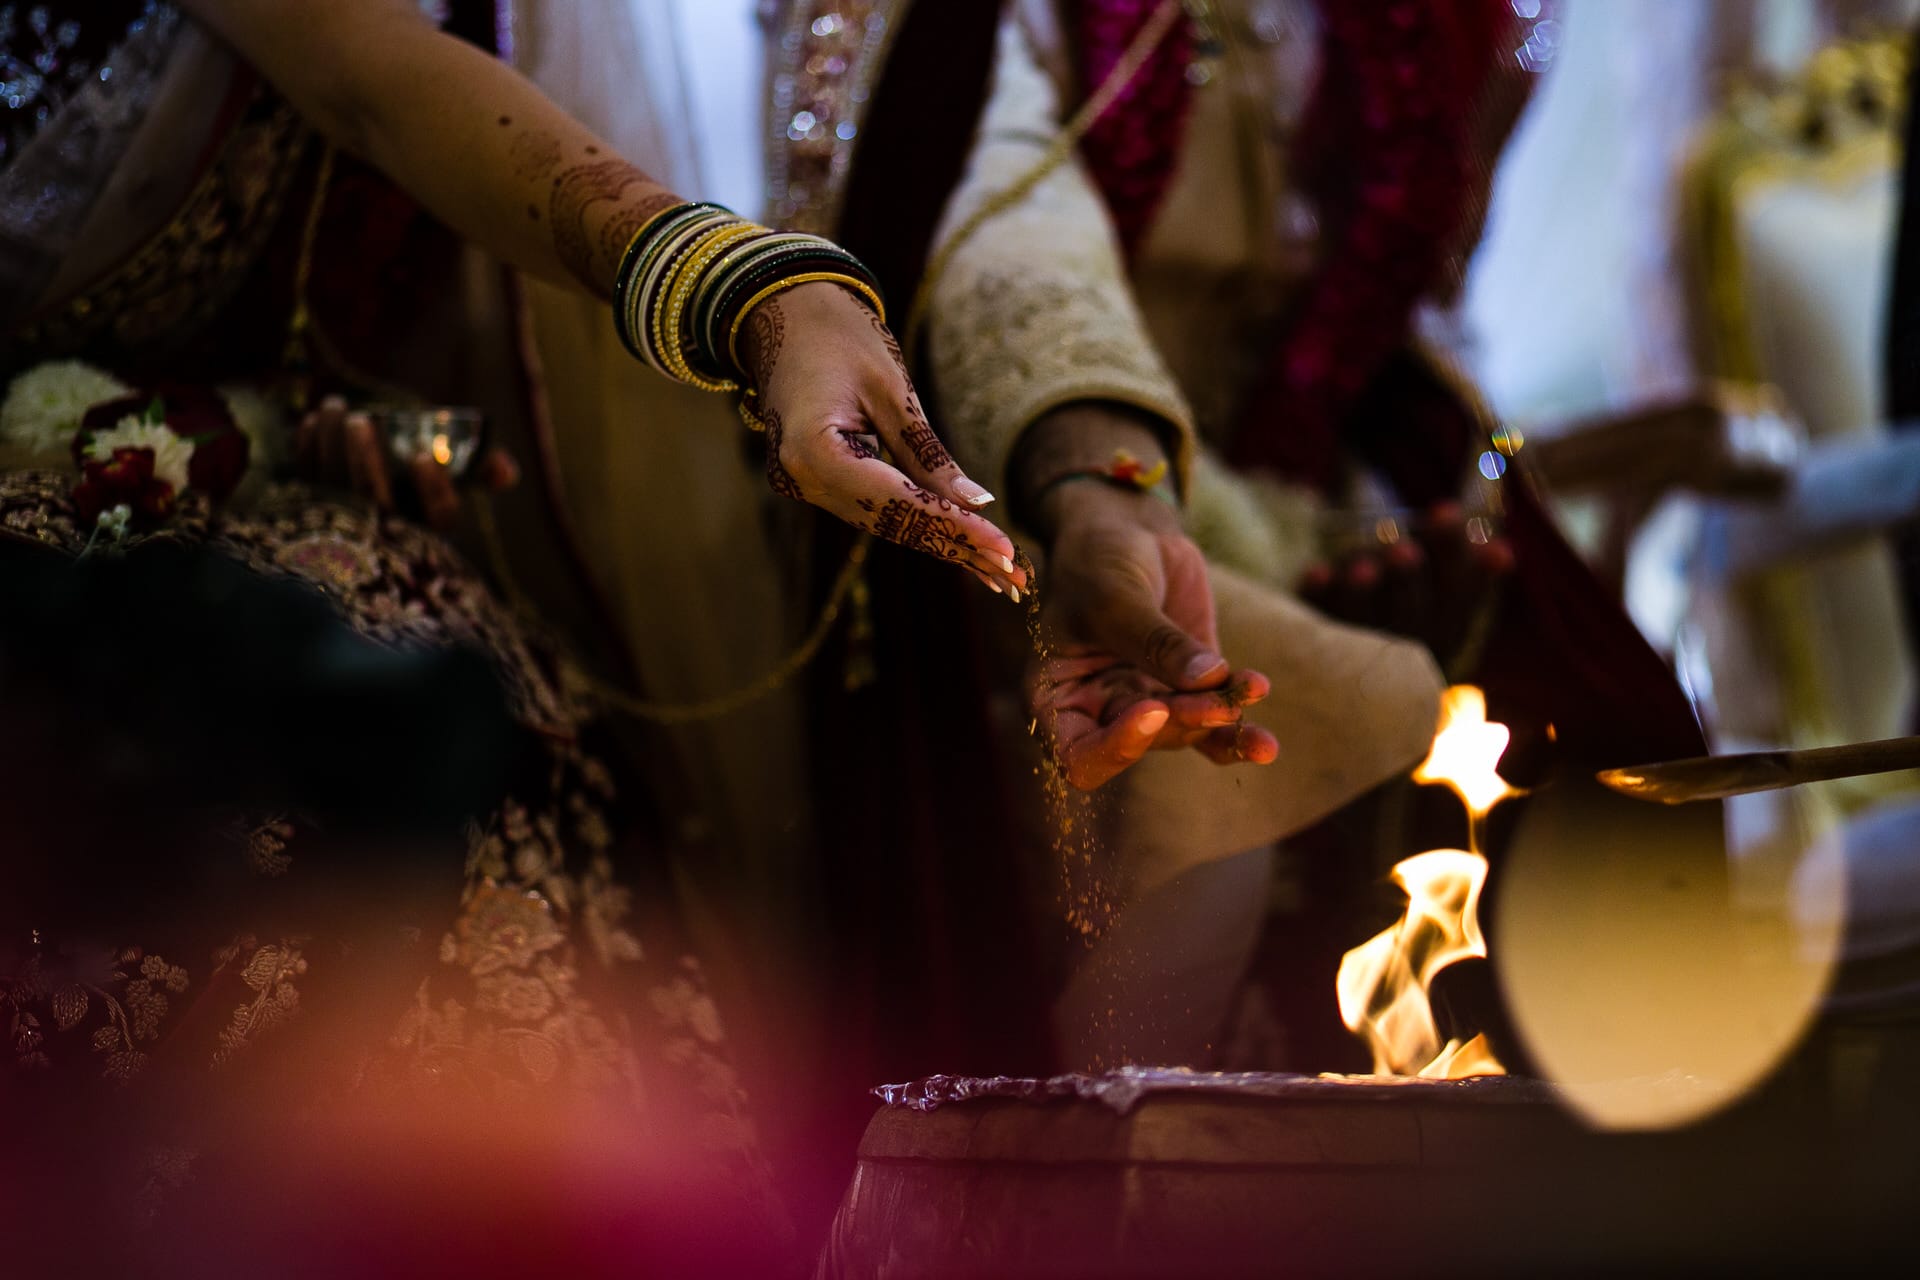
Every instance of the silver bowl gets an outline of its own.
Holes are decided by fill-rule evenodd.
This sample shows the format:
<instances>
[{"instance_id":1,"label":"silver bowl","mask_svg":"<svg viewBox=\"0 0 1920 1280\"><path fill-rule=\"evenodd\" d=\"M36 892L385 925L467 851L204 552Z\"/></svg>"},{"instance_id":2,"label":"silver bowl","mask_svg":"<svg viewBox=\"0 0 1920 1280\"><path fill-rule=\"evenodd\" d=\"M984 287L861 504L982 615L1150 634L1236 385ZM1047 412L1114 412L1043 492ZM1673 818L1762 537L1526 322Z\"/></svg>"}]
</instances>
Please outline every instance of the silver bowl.
<instances>
[{"instance_id":1,"label":"silver bowl","mask_svg":"<svg viewBox=\"0 0 1920 1280\"><path fill-rule=\"evenodd\" d=\"M482 451L485 441L485 417L477 408L454 406L404 407L371 406L365 411L386 445L390 458L403 469L411 466L417 458L430 457L447 468L456 480L464 478Z\"/></svg>"}]
</instances>

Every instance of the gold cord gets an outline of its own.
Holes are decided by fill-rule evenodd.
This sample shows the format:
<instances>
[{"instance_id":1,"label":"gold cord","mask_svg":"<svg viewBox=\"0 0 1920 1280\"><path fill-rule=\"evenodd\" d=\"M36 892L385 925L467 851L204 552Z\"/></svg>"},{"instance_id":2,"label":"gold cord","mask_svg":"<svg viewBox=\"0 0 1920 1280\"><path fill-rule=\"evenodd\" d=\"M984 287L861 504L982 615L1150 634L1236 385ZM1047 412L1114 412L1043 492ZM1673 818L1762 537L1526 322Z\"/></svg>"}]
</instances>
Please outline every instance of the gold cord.
<instances>
[{"instance_id":1,"label":"gold cord","mask_svg":"<svg viewBox=\"0 0 1920 1280\"><path fill-rule=\"evenodd\" d=\"M852 275L833 271L813 271L786 277L764 288L750 298L740 309L729 329L727 348L730 361L739 366L738 339L748 318L761 303L788 290L812 283L834 283L856 293L864 299L882 324L886 323L886 311L883 300L874 289Z\"/></svg>"},{"instance_id":2,"label":"gold cord","mask_svg":"<svg viewBox=\"0 0 1920 1280\"><path fill-rule=\"evenodd\" d=\"M586 685L604 705L628 715L657 724L678 725L716 719L739 710L776 692L817 657L841 616L866 560L872 535L863 535L856 543L834 582L825 606L801 644L758 679L717 696L685 704L644 700L590 674L584 676ZM475 519L503 593L514 611L533 621L541 615L521 589L508 564L501 536L490 503L482 494L472 505Z\"/></svg>"},{"instance_id":3,"label":"gold cord","mask_svg":"<svg viewBox=\"0 0 1920 1280\"><path fill-rule=\"evenodd\" d=\"M336 155L332 144L324 144L314 183L314 189L303 223L293 282L293 305L282 359L284 367L298 371L298 380L290 395L292 410L302 413L309 407L312 389L310 340L312 317L308 296L318 232Z\"/></svg>"},{"instance_id":4,"label":"gold cord","mask_svg":"<svg viewBox=\"0 0 1920 1280\"><path fill-rule=\"evenodd\" d=\"M302 230L293 279L293 305L282 359L283 367L297 372L296 380L286 396L291 412L303 415L311 406L313 355L318 352L331 370L347 381L396 405L420 404L420 397L410 390L358 368L343 355L314 320L309 294L319 231L338 153L329 142L323 148Z\"/></svg>"}]
</instances>

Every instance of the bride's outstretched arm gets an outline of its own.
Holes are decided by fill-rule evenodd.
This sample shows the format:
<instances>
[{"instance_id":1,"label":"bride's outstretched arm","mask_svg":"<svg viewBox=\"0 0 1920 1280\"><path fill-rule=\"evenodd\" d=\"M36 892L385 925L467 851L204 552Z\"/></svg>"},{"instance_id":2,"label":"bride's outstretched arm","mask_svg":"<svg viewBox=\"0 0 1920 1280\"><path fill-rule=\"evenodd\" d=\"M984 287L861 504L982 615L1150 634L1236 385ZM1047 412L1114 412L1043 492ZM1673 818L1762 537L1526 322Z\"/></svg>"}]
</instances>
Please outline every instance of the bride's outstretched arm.
<instances>
[{"instance_id":1,"label":"bride's outstretched arm","mask_svg":"<svg viewBox=\"0 0 1920 1280\"><path fill-rule=\"evenodd\" d=\"M328 139L391 175L447 225L510 264L555 283L569 283L608 298L625 243L647 218L680 200L545 98L528 80L483 51L434 27L411 0L185 0L183 7L239 51Z\"/></svg>"},{"instance_id":2,"label":"bride's outstretched arm","mask_svg":"<svg viewBox=\"0 0 1920 1280\"><path fill-rule=\"evenodd\" d=\"M312 124L337 144L381 169L454 230L505 261L538 276L611 299L627 245L656 215L682 202L503 64L427 22L413 0L182 0L183 7L262 72ZM734 326L743 381L760 392L769 438L768 476L779 492L816 505L879 536L951 561L1017 600L1027 577L1013 565L1011 541L976 512L993 497L963 474L929 425L889 335L854 294L836 284L791 282L758 295Z\"/></svg>"}]
</instances>

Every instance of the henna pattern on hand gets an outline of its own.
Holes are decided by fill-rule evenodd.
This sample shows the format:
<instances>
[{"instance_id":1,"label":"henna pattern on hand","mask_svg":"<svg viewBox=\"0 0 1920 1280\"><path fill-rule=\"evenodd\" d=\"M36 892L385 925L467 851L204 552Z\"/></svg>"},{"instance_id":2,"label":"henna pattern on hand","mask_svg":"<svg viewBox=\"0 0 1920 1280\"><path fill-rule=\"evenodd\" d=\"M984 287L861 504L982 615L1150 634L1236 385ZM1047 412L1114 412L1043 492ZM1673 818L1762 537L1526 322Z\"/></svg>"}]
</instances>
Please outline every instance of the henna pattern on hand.
<instances>
[{"instance_id":1,"label":"henna pattern on hand","mask_svg":"<svg viewBox=\"0 0 1920 1280\"><path fill-rule=\"evenodd\" d=\"M762 303L749 314L738 354L742 368L757 388L764 389L784 344L786 333L784 314L778 299L774 298Z\"/></svg>"},{"instance_id":2,"label":"henna pattern on hand","mask_svg":"<svg viewBox=\"0 0 1920 1280\"><path fill-rule=\"evenodd\" d=\"M875 314L868 310L868 320L886 348L893 362L908 385L907 413L909 424L901 438L921 468L929 472L937 471L954 465L953 458L929 422L917 391L913 389L902 349L892 330Z\"/></svg>"},{"instance_id":3,"label":"henna pattern on hand","mask_svg":"<svg viewBox=\"0 0 1920 1280\"><path fill-rule=\"evenodd\" d=\"M782 461L783 425L779 412L768 406L761 415L766 427L767 457L767 474L769 483L774 492L784 497L801 502L806 500L801 487Z\"/></svg>"},{"instance_id":4,"label":"henna pattern on hand","mask_svg":"<svg viewBox=\"0 0 1920 1280\"><path fill-rule=\"evenodd\" d=\"M865 310L868 321L882 341L894 363L904 377L910 378L902 349L893 332L879 316L870 310Z\"/></svg>"},{"instance_id":5,"label":"henna pattern on hand","mask_svg":"<svg viewBox=\"0 0 1920 1280\"><path fill-rule=\"evenodd\" d=\"M955 465L951 455L928 421L921 405L917 392L910 392L907 404L909 424L902 436L903 442L912 453L920 467L930 473Z\"/></svg>"},{"instance_id":6,"label":"henna pattern on hand","mask_svg":"<svg viewBox=\"0 0 1920 1280\"><path fill-rule=\"evenodd\" d=\"M617 211L600 229L597 239L588 232L587 215L593 205L619 200L630 187L652 183L642 171L622 160L607 160L572 166L554 177L548 206L555 248L561 262L583 283L604 295L618 266L618 258L630 239L649 218L676 202L675 197L662 191Z\"/></svg>"},{"instance_id":7,"label":"henna pattern on hand","mask_svg":"<svg viewBox=\"0 0 1920 1280\"><path fill-rule=\"evenodd\" d=\"M950 502L916 486L912 486L913 500L891 499L877 506L870 500L863 500L858 504L874 518L861 526L878 537L947 561L963 561L970 558L974 550L970 534L942 513L957 510Z\"/></svg>"}]
</instances>

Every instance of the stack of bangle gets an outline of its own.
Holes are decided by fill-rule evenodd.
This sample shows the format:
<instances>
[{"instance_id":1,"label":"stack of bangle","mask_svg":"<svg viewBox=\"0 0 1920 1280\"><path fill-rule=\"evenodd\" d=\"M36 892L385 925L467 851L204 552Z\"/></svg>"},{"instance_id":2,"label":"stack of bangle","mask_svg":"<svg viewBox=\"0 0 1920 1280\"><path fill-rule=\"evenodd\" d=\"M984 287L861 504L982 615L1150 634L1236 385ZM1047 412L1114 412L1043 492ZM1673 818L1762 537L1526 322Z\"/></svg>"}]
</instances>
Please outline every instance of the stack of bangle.
<instances>
[{"instance_id":1,"label":"stack of bangle","mask_svg":"<svg viewBox=\"0 0 1920 1280\"><path fill-rule=\"evenodd\" d=\"M875 278L857 258L827 240L806 234L777 232L754 224L713 203L686 203L667 209L640 228L623 253L613 288L616 331L629 351L653 368L681 382L707 391L732 392L749 379L737 356L738 337L748 314L760 303L788 289L814 282L835 282L863 298L884 322L884 308Z\"/></svg>"}]
</instances>

